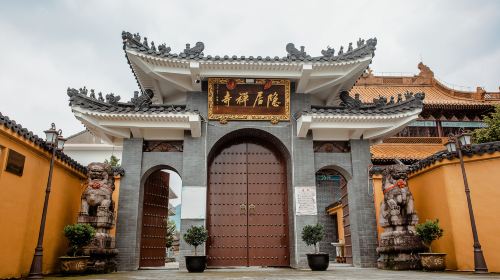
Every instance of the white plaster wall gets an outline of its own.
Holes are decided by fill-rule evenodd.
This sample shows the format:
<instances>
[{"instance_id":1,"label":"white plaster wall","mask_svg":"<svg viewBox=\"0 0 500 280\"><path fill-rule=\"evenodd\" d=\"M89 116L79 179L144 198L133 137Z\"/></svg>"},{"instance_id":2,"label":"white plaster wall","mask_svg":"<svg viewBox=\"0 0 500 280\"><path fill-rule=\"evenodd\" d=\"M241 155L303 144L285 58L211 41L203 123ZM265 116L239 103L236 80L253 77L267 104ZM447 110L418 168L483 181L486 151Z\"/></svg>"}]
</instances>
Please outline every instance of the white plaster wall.
<instances>
[{"instance_id":1,"label":"white plaster wall","mask_svg":"<svg viewBox=\"0 0 500 280\"><path fill-rule=\"evenodd\" d=\"M64 153L65 153L79 163L85 166L92 162L104 162L105 159L109 160L112 155L116 156L121 161L119 162L121 165L122 153L122 147L112 147L108 149L96 149L98 148L93 149L73 146L74 145L67 144L64 149Z\"/></svg>"}]
</instances>

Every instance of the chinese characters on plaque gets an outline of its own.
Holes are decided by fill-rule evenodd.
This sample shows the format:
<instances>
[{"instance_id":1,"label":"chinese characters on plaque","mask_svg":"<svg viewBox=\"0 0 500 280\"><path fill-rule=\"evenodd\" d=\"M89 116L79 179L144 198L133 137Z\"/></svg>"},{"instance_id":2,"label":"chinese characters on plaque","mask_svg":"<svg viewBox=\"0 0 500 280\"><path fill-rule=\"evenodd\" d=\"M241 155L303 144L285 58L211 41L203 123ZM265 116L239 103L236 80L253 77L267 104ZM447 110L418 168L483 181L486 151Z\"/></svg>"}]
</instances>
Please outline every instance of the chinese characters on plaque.
<instances>
[{"instance_id":1,"label":"chinese characters on plaque","mask_svg":"<svg viewBox=\"0 0 500 280\"><path fill-rule=\"evenodd\" d=\"M247 83L247 79L210 78L208 82L208 87L209 119L222 121L233 120L270 120L273 124L282 121L289 120L290 108L290 80L260 79L251 79L252 83Z\"/></svg>"},{"instance_id":2,"label":"chinese characters on plaque","mask_svg":"<svg viewBox=\"0 0 500 280\"><path fill-rule=\"evenodd\" d=\"M316 192L316 188L313 186L309 187L295 187L296 207L296 215L317 215Z\"/></svg>"}]
</instances>

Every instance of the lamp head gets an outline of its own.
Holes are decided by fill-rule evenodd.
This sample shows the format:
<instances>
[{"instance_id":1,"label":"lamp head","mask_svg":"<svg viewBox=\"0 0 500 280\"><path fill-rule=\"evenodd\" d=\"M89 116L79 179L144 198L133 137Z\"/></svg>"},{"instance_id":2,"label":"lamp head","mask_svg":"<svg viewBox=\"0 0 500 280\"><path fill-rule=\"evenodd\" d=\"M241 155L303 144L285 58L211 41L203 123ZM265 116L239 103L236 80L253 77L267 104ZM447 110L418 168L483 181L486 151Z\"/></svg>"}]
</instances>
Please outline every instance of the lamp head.
<instances>
[{"instance_id":1,"label":"lamp head","mask_svg":"<svg viewBox=\"0 0 500 280\"><path fill-rule=\"evenodd\" d=\"M57 131L54 123L52 123L50 129L44 131L44 132L46 136L46 141L47 143L52 145L55 144L56 141L58 136L58 131Z\"/></svg>"}]
</instances>

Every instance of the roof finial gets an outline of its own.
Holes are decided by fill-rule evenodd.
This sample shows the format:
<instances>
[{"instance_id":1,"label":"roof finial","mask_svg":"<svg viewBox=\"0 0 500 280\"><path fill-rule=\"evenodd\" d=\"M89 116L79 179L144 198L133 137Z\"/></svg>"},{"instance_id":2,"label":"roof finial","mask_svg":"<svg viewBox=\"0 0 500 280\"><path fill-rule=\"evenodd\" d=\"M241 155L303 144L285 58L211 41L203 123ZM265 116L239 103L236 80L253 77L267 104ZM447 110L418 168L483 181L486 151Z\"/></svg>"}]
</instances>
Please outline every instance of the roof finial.
<instances>
[{"instance_id":1,"label":"roof finial","mask_svg":"<svg viewBox=\"0 0 500 280\"><path fill-rule=\"evenodd\" d=\"M191 48L189 43L186 44L186 48L184 49L183 53L188 56L192 55L196 56L201 55L203 55L204 45L204 43L202 42L197 42L194 47Z\"/></svg>"},{"instance_id":2,"label":"roof finial","mask_svg":"<svg viewBox=\"0 0 500 280\"><path fill-rule=\"evenodd\" d=\"M288 54L287 57L290 58L294 57L299 59L301 58L305 58L309 57L305 51L305 47L303 46L300 47L300 51L297 49L293 43L288 43L286 46L286 50Z\"/></svg>"},{"instance_id":3,"label":"roof finial","mask_svg":"<svg viewBox=\"0 0 500 280\"><path fill-rule=\"evenodd\" d=\"M328 45L326 50L322 50L321 53L324 57L326 57L330 58L335 56L335 49L330 47L330 45L329 47Z\"/></svg>"}]
</instances>

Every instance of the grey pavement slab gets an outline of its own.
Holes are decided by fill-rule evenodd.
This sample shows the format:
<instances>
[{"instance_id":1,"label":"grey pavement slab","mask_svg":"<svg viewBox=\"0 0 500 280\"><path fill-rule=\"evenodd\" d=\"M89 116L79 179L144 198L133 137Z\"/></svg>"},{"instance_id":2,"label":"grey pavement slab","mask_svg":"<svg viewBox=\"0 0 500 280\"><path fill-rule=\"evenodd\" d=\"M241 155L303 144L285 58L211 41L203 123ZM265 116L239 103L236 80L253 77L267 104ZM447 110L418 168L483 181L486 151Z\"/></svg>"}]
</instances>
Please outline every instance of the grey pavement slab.
<instances>
[{"instance_id":1,"label":"grey pavement slab","mask_svg":"<svg viewBox=\"0 0 500 280\"><path fill-rule=\"evenodd\" d=\"M416 280L443 279L449 280L454 279L500 279L500 274L477 275L467 272L433 272L411 271L389 271L370 268L340 267L331 267L328 271L322 272L314 272L307 270L301 270L285 268L264 268L253 267L247 268L211 269L207 270L203 273L189 273L185 271L171 270L144 270L125 272L118 272L110 274L94 275L70 277L49 277L45 279L59 280L66 279L78 280L82 279L127 279L134 280L157 279L245 279L249 280L256 279L333 279L337 280L366 279L390 279L407 280L414 279Z\"/></svg>"}]
</instances>

